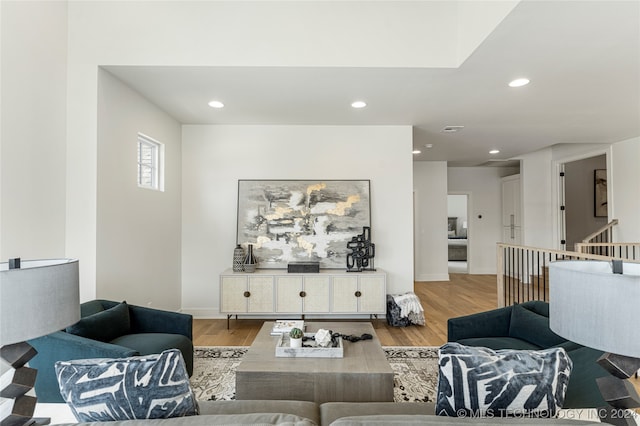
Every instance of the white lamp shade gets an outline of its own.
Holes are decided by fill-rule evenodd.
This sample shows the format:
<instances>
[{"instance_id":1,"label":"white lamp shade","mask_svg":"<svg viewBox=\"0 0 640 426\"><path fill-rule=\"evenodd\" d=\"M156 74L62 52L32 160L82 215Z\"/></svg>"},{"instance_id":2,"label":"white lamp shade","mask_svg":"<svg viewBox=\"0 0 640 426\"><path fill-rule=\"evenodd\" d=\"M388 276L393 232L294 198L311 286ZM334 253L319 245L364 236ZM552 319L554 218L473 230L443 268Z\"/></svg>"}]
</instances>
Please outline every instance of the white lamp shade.
<instances>
[{"instance_id":1,"label":"white lamp shade","mask_svg":"<svg viewBox=\"0 0 640 426\"><path fill-rule=\"evenodd\" d=\"M594 261L558 261L550 264L549 275L550 327L558 335L585 346L612 353L636 358L640 357L640 272L640 264L623 263L623 274L613 274L611 263Z\"/></svg>"},{"instance_id":2,"label":"white lamp shade","mask_svg":"<svg viewBox=\"0 0 640 426\"><path fill-rule=\"evenodd\" d=\"M79 294L79 272L77 259L56 259L52 260L22 261L20 269L8 269L8 263L0 263L0 346L21 342L60 330L78 321L80 317Z\"/></svg>"}]
</instances>

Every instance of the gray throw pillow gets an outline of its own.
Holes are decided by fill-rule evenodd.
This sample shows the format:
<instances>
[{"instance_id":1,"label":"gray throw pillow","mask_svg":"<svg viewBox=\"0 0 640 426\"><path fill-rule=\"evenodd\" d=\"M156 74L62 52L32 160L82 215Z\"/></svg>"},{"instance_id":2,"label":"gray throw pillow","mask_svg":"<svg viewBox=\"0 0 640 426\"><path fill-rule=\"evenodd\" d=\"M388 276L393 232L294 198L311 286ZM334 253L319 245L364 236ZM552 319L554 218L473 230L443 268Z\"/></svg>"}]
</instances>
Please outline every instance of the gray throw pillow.
<instances>
[{"instance_id":1,"label":"gray throw pillow","mask_svg":"<svg viewBox=\"0 0 640 426\"><path fill-rule=\"evenodd\" d=\"M63 361L56 362L55 368L61 394L79 422L86 422L179 417L198 414L197 404L190 385L183 358L179 350L173 349L158 354L118 359L90 359Z\"/></svg>"},{"instance_id":2,"label":"gray throw pillow","mask_svg":"<svg viewBox=\"0 0 640 426\"><path fill-rule=\"evenodd\" d=\"M526 350L495 350L479 347L469 347L456 343L447 343L439 349L439 377L436 407L436 414L448 416L467 417L504 417L508 416L529 417L555 417L562 406L572 367L572 362L563 348L555 348L534 351Z\"/></svg>"}]
</instances>

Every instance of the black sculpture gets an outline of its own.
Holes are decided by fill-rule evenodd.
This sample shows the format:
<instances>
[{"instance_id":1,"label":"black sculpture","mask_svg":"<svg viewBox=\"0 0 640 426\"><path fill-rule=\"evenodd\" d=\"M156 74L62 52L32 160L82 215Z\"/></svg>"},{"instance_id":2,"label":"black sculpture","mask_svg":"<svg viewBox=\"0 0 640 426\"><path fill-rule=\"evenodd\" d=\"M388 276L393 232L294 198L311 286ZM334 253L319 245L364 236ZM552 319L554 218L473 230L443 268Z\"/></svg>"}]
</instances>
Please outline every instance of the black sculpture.
<instances>
[{"instance_id":1,"label":"black sculpture","mask_svg":"<svg viewBox=\"0 0 640 426\"><path fill-rule=\"evenodd\" d=\"M347 243L347 248L351 250L351 253L348 253L346 259L347 272L375 271L373 259L375 256L375 244L371 243L371 234L370 227L363 227L363 233L351 238L351 241Z\"/></svg>"}]
</instances>

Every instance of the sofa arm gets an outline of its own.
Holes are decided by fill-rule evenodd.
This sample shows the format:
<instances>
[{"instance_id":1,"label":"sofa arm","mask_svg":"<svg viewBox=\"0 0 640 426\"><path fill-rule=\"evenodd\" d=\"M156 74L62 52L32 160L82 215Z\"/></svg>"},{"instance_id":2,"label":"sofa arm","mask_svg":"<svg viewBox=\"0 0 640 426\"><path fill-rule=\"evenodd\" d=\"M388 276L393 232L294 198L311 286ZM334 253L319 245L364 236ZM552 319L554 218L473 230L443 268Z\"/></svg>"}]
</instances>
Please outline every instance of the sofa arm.
<instances>
[{"instance_id":1,"label":"sofa arm","mask_svg":"<svg viewBox=\"0 0 640 426\"><path fill-rule=\"evenodd\" d=\"M92 358L123 358L138 355L136 351L131 349L82 337L64 332L56 332L49 335L27 341L34 347L38 353L28 364L38 370L36 380L35 388L38 401L50 403L57 402L64 402L60 394L59 388L54 366L56 361Z\"/></svg>"},{"instance_id":2,"label":"sofa arm","mask_svg":"<svg viewBox=\"0 0 640 426\"><path fill-rule=\"evenodd\" d=\"M462 339L482 337L498 337L509 336L509 330L512 310L512 306L509 306L488 311L449 319L447 323L448 329L448 342L456 342Z\"/></svg>"}]
</instances>

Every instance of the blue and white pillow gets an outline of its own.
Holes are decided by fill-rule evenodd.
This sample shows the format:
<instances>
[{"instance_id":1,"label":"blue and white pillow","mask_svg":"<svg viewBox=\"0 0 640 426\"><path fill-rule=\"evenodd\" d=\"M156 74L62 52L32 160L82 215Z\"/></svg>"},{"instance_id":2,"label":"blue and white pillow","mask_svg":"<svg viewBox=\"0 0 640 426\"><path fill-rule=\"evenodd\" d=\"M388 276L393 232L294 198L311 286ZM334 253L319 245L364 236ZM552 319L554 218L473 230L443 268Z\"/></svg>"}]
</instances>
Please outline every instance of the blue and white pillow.
<instances>
[{"instance_id":1,"label":"blue and white pillow","mask_svg":"<svg viewBox=\"0 0 640 426\"><path fill-rule=\"evenodd\" d=\"M111 421L118 420L167 418L194 415L198 413L197 403L191 388L183 359L180 350L172 349L158 354L118 359L90 359L63 361L56 362L55 367L61 394L79 422Z\"/></svg>"},{"instance_id":2,"label":"blue and white pillow","mask_svg":"<svg viewBox=\"0 0 640 426\"><path fill-rule=\"evenodd\" d=\"M440 415L462 417L505 417L509 416L538 417L555 417L562 407L572 368L572 362L563 348L555 348L535 351L525 350L496 350L480 347L469 347L456 343L447 343L439 349L439 377L436 406L436 414Z\"/></svg>"}]
</instances>

